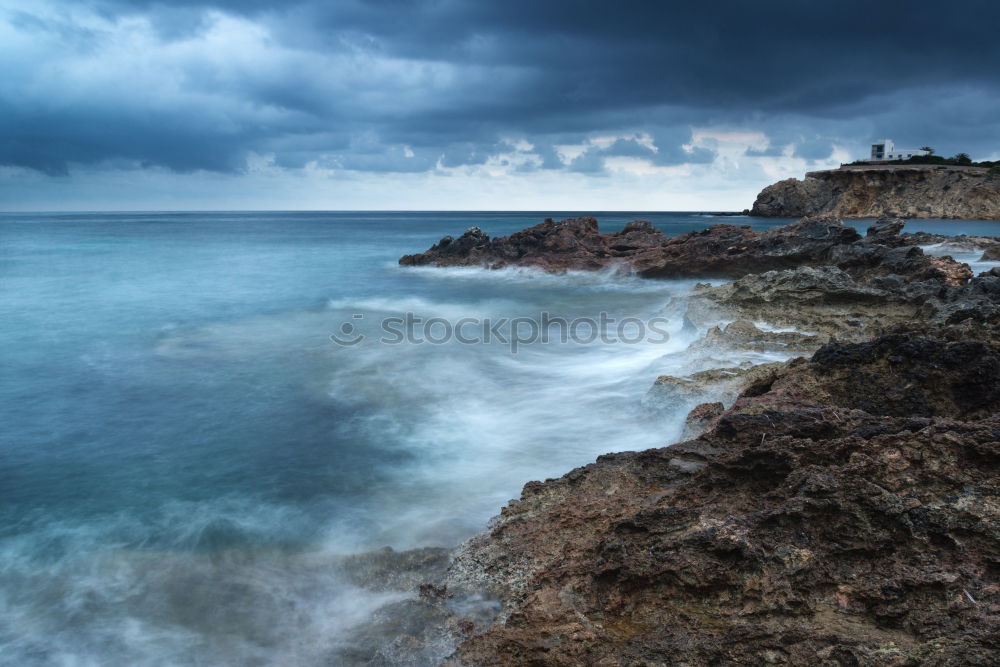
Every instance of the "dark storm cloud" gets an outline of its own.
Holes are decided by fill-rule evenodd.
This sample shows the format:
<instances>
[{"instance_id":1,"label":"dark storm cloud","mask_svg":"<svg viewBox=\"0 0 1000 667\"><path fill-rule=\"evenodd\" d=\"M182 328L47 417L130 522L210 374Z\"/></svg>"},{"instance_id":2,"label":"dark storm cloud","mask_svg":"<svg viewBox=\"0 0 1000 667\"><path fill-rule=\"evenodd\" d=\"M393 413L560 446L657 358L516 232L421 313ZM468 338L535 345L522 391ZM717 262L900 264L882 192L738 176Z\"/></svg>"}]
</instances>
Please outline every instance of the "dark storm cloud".
<instances>
[{"instance_id":1,"label":"dark storm cloud","mask_svg":"<svg viewBox=\"0 0 1000 667\"><path fill-rule=\"evenodd\" d=\"M50 50L12 66L48 73L45 60L87 58L88 68L60 78L23 71L0 90L0 162L58 174L71 166L122 160L183 170L239 171L249 152L274 154L277 165L298 166L311 162L364 171L415 171L482 163L512 148L503 139L523 139L533 145L534 161L524 167L601 173L609 156L637 157L658 165L708 162L715 154L706 148L685 149L694 126L739 126L763 131L771 138L770 148L747 152L748 156L774 155L793 143L796 156L812 160L829 158L838 136L851 135L862 144L869 133L919 137L975 153L965 141L986 141L995 152L1000 142L1000 83L998 79L1000 2L971 0L953 5L925 1L757 2L672 3L652 2L385 0L329 2L129 2L121 0L62 1L43 11L20 7L1 16L12 31L49 41ZM149 52L165 59L134 67L108 46L130 21L149 22ZM592 146L566 164L554 147L600 135L621 137L606 147ZM215 35L221 15L239 18L224 39ZM78 17L87 8L105 22L92 25Z\"/></svg>"}]
</instances>

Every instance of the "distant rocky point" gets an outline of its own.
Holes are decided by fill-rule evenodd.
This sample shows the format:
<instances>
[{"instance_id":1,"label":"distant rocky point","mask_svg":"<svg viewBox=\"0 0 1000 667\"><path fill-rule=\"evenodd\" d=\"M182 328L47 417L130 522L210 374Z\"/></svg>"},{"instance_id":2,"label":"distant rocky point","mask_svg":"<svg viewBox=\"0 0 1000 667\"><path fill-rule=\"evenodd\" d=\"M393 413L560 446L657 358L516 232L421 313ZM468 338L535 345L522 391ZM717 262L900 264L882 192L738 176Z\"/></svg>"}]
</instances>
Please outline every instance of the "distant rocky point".
<instances>
[{"instance_id":1,"label":"distant rocky point","mask_svg":"<svg viewBox=\"0 0 1000 667\"><path fill-rule=\"evenodd\" d=\"M751 215L767 217L795 217L827 214L847 218L872 218L885 217L1000 220L1000 176L985 168L935 165L852 165L833 170L808 172L804 180L787 179L766 187L758 196L751 210Z\"/></svg>"}]
</instances>

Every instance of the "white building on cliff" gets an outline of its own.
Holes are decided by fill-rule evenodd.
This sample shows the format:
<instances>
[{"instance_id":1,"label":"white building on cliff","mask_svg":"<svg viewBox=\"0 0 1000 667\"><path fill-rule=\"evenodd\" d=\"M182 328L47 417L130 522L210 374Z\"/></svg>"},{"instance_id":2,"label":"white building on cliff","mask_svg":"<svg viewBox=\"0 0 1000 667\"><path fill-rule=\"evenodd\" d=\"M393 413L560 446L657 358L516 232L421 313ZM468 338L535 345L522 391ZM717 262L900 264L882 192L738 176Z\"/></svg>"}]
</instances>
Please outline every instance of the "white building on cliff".
<instances>
[{"instance_id":1,"label":"white building on cliff","mask_svg":"<svg viewBox=\"0 0 1000 667\"><path fill-rule=\"evenodd\" d=\"M889 139L884 139L871 145L871 154L870 161L876 162L890 160L904 160L914 156L918 156L929 155L928 151L920 149L913 149L895 148L893 142Z\"/></svg>"}]
</instances>

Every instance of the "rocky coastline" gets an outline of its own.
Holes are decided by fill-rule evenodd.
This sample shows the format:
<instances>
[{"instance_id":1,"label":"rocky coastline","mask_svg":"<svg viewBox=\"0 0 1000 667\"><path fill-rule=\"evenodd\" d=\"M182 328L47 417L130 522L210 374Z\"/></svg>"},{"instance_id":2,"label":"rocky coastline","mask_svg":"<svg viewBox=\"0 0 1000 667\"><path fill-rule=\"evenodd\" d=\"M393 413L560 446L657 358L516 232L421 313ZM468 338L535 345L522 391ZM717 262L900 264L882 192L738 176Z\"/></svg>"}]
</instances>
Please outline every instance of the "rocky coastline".
<instances>
[{"instance_id":1,"label":"rocky coastline","mask_svg":"<svg viewBox=\"0 0 1000 667\"><path fill-rule=\"evenodd\" d=\"M803 180L787 179L766 187L758 196L750 212L752 216L775 217L793 217L828 214L844 218L876 218L886 216L914 218L975 219L1000 220L1000 174L991 174L987 168L935 165L860 165L807 173Z\"/></svg>"},{"instance_id":2,"label":"rocky coastline","mask_svg":"<svg viewBox=\"0 0 1000 667\"><path fill-rule=\"evenodd\" d=\"M477 228L399 261L404 265L469 266L533 266L551 271L618 267L651 277L727 278L726 284L702 284L664 307L705 333L694 346L794 351L791 361L655 379L646 398L647 409L690 406L684 441L657 449L609 454L558 479L528 483L483 533L454 551L384 552L376 559L411 572L400 583L419 595L382 614L378 633L389 642L363 658L374 665L410 660L462 665L694 665L727 664L934 665L996 664L1000 638L1000 267L974 276L967 265L923 253L926 236L905 234L902 220L879 220L864 237L832 216L815 216L764 233L724 224L668 240L648 223L634 222L616 234L601 234L593 218L549 221L504 239L490 239ZM988 252L996 238L957 240ZM794 331L771 331L756 324L796 327Z\"/></svg>"}]
</instances>

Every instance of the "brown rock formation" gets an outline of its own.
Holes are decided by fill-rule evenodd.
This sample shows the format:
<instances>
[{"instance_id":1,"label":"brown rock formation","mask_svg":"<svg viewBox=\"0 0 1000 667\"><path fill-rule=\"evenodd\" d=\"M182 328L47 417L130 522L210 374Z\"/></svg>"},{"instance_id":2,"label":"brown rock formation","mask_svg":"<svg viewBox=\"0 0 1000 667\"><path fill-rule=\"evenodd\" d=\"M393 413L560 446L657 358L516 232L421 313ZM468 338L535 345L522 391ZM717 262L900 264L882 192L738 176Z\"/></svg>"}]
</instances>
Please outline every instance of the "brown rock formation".
<instances>
[{"instance_id":1,"label":"brown rock formation","mask_svg":"<svg viewBox=\"0 0 1000 667\"><path fill-rule=\"evenodd\" d=\"M520 499L507 506L489 533L473 541L451 566L453 579L488 582L506 604L506 620L461 643L455 659L470 665L689 664L955 665L992 663L1000 649L1000 505L996 501L1000 440L1000 419L994 415L1000 408L1000 356L981 342L950 343L910 336L891 336L860 345L827 345L810 361L793 363L761 394L744 396L710 431L691 441L664 449L608 455L557 480L528 483Z\"/></svg>"},{"instance_id":2,"label":"brown rock formation","mask_svg":"<svg viewBox=\"0 0 1000 667\"><path fill-rule=\"evenodd\" d=\"M884 217L931 218L1000 219L1000 179L981 167L911 166L853 166L832 170L807 173L804 180L788 179L766 187L758 196L750 215L770 217L795 217L828 214L848 218Z\"/></svg>"},{"instance_id":3,"label":"brown rock formation","mask_svg":"<svg viewBox=\"0 0 1000 667\"><path fill-rule=\"evenodd\" d=\"M883 275L892 272L918 279L935 278L961 282L972 274L948 259L926 257L919 248L891 248L882 242L887 235L864 241L856 231L832 217L816 216L758 233L746 226L715 225L705 230L668 238L646 221L632 221L620 232L602 235L594 218L575 218L557 222L550 220L507 237L492 239L475 227L468 230L457 240L447 237L423 253L401 257L399 264L407 266L480 266L495 268L514 266L537 267L548 271L593 270L616 266L649 278L717 277L736 278L753 273L804 266L836 265L856 275Z\"/></svg>"}]
</instances>

